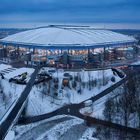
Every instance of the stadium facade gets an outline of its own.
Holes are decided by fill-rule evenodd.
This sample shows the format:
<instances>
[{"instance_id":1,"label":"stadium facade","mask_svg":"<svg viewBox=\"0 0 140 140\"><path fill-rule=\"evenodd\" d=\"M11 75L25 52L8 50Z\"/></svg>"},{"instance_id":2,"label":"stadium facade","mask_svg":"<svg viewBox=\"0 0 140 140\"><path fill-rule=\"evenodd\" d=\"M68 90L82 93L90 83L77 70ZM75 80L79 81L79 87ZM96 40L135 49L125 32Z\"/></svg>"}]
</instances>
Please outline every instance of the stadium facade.
<instances>
[{"instance_id":1,"label":"stadium facade","mask_svg":"<svg viewBox=\"0 0 140 140\"><path fill-rule=\"evenodd\" d=\"M27 64L36 64L38 63L50 65L66 67L79 67L84 66L95 67L99 67L104 65L108 65L112 63L126 61L131 61L135 59L137 51L136 46L137 41L133 37L129 36L103 29L96 29L91 27L85 26L48 26L29 30L11 35L1 40L0 39L1 48L6 50L7 54L10 59L15 59L19 58L24 60Z\"/></svg>"}]
</instances>

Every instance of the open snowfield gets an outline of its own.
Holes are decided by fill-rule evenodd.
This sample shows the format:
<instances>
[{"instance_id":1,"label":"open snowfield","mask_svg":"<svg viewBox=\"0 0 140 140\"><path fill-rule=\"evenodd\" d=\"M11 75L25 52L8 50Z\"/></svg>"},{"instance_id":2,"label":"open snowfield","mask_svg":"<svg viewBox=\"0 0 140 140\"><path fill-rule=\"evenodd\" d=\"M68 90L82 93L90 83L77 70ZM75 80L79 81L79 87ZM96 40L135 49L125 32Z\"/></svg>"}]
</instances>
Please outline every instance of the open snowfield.
<instances>
[{"instance_id":1,"label":"open snowfield","mask_svg":"<svg viewBox=\"0 0 140 140\"><path fill-rule=\"evenodd\" d=\"M115 76L110 68L106 70L92 71L83 71L85 70L78 71L69 71L59 70L52 73L53 79L47 82L38 84L39 85L34 85L29 96L28 101L26 115L29 116L34 116L43 114L51 112L67 104L77 104L90 98L96 95L117 82L121 80L116 74ZM9 136L7 134L7 138L10 136L12 140L14 134L14 140L23 139L32 139L42 140L46 139L51 140L72 140L70 139L77 140L85 140L87 139L92 140L96 140L96 138L93 138L92 135L94 128L88 128L85 124L83 120L69 116L56 116L56 117L39 122L24 126L18 126L14 127L10 132L9 130ZM0 119L3 120L5 113L9 111L16 102L20 96L26 85L21 85L13 83L9 83L9 79L28 71L28 80L31 74L33 73L34 69L28 68L23 68L17 69L7 65L2 64L0 67L0 71L3 75L5 79L0 78L0 86L3 92L0 95L0 109L1 113L0 115ZM96 116L99 116L99 114L102 114L102 111L99 107L95 112ZM68 85L66 86L63 85L63 79L69 79ZM56 89L55 85L54 80L57 79L57 83L58 85ZM110 78L115 77L115 82L112 82ZM58 92L58 96L54 96L54 92ZM51 69L45 68L46 72ZM72 78L70 79L68 78L68 74ZM103 85L103 79L104 78L105 82Z\"/></svg>"},{"instance_id":2,"label":"open snowfield","mask_svg":"<svg viewBox=\"0 0 140 140\"><path fill-rule=\"evenodd\" d=\"M93 113L91 115L92 117L102 119L104 120L105 118L103 113L105 106L105 102L110 98L114 99L115 98L120 95L118 93L122 94L121 93L121 92L123 89L123 87L121 86L119 87L109 94L94 102L93 104L93 108L91 109L93 109Z\"/></svg>"},{"instance_id":3,"label":"open snowfield","mask_svg":"<svg viewBox=\"0 0 140 140\"><path fill-rule=\"evenodd\" d=\"M56 98L53 102L53 98L49 96L42 95L38 89L35 88L37 87L33 87L33 88L29 96L28 100L28 104L26 112L27 116L36 116L42 114L51 112L57 109L58 109L63 106L63 103L62 105L61 100L56 100Z\"/></svg>"},{"instance_id":4,"label":"open snowfield","mask_svg":"<svg viewBox=\"0 0 140 140\"><path fill-rule=\"evenodd\" d=\"M4 64L0 64L0 71L10 68L12 67L9 65Z\"/></svg>"},{"instance_id":5,"label":"open snowfield","mask_svg":"<svg viewBox=\"0 0 140 140\"><path fill-rule=\"evenodd\" d=\"M107 88L120 80L120 78L116 75L114 75L111 69L95 71L83 71L85 70L77 71L65 71L61 69L62 70L57 70L56 69L54 73L52 73L53 79L58 79L58 90L54 89L54 84L52 80L48 82L45 83L45 94L42 94L43 85L41 84L34 86L33 87L30 94L28 99L27 112L26 112L28 116L34 116L43 114L51 112L67 104L76 104L86 100L96 95ZM16 101L25 87L24 85L20 85L13 83L9 83L9 79L25 72L28 72L28 80L33 72L35 70L31 68L21 68L19 69L13 68L9 65L1 64L0 67L0 72L3 73L5 79L1 79L1 85L4 94L0 93L0 112L1 110L0 118L2 118L5 113ZM69 86L63 86L63 79L66 78L65 74L69 74L72 78L73 79L69 81ZM103 75L105 80L107 81L105 85L102 85ZM58 94L58 97L54 97L53 93L55 90ZM111 82L111 78L113 75L115 78L115 82ZM48 93L48 84L50 84L50 93ZM90 82L95 82L94 85L89 86ZM99 108L98 110L97 116L99 116L98 114L101 114ZM51 70L50 68L45 68L46 71ZM75 81L75 88L73 85L74 80ZM79 79L81 80L76 80L76 76ZM80 90L80 93L77 91Z\"/></svg>"},{"instance_id":6,"label":"open snowfield","mask_svg":"<svg viewBox=\"0 0 140 140\"><path fill-rule=\"evenodd\" d=\"M0 92L1 90L0 97L0 122L2 121L5 115L7 115L6 112L11 111L9 110L13 107L20 96L25 87L25 85L21 85L13 83L9 83L9 79L13 77L23 73L24 72L28 72L29 77L28 78L29 80L30 76L34 70L33 69L25 68L15 69L17 68L12 68L10 65L0 64L0 73L2 73L4 77L4 78L3 80L1 76L0 79Z\"/></svg>"},{"instance_id":7,"label":"open snowfield","mask_svg":"<svg viewBox=\"0 0 140 140\"><path fill-rule=\"evenodd\" d=\"M54 76L55 77L57 78L57 76L59 77L60 81L61 84L64 77L64 73L69 73L71 75L74 77L79 76L81 78L81 82L77 82L77 87L74 89L71 84L73 83L70 83L70 88L64 88L65 95L67 92L70 96L70 103L79 103L90 98L91 97L96 95L107 88L114 84L112 81L111 83L111 77L114 76L112 70L110 69L106 69L108 70L90 71L85 71L83 70L79 72L71 72L69 71L61 73L63 72L61 72L55 73ZM89 87L89 82L93 82L91 81L96 80L97 82L97 84L94 88L94 86ZM105 80L106 78L108 82L107 84L103 86L102 83L103 77L103 75ZM116 82L115 80L115 84L117 82L121 79L117 76L115 76ZM76 92L80 89L78 88L81 88L81 92L80 94ZM86 84L84 89L83 87L82 87L82 83Z\"/></svg>"},{"instance_id":8,"label":"open snowfield","mask_svg":"<svg viewBox=\"0 0 140 140\"><path fill-rule=\"evenodd\" d=\"M30 68L18 68L20 69L15 69L14 71L7 74L5 74L5 78L8 79L12 78L23 73L27 72L28 73L28 77L29 79L31 75L34 71L34 69Z\"/></svg>"},{"instance_id":9,"label":"open snowfield","mask_svg":"<svg viewBox=\"0 0 140 140\"><path fill-rule=\"evenodd\" d=\"M25 87L24 85L17 85L13 83L9 83L7 80L1 79L0 78L1 84L1 85L3 88L3 93L0 93L0 113L1 111L0 116L0 120L1 120L3 116L4 118L4 114L13 106L11 105L15 105L12 103L16 102L16 101L20 96Z\"/></svg>"}]
</instances>

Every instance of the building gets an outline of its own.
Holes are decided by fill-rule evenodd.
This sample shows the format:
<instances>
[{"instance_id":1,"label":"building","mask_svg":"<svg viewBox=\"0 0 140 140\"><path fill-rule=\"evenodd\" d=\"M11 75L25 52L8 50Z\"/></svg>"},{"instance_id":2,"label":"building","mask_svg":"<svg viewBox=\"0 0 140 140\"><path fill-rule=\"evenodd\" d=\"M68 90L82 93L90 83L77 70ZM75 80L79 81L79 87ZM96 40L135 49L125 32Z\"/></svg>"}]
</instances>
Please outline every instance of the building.
<instances>
[{"instance_id":1,"label":"building","mask_svg":"<svg viewBox=\"0 0 140 140\"><path fill-rule=\"evenodd\" d=\"M11 35L1 40L0 39L0 44L2 48L6 48L9 56L14 53L19 55L26 63L31 64L35 64L39 63L44 64L56 66L69 67L79 67L83 66L94 67L99 67L104 65L108 65L111 63L120 61L134 60L136 53L135 49L137 41L132 37L117 33L109 30L101 29L97 29L87 26L46 26L48 27L43 27L32 29Z\"/></svg>"}]
</instances>

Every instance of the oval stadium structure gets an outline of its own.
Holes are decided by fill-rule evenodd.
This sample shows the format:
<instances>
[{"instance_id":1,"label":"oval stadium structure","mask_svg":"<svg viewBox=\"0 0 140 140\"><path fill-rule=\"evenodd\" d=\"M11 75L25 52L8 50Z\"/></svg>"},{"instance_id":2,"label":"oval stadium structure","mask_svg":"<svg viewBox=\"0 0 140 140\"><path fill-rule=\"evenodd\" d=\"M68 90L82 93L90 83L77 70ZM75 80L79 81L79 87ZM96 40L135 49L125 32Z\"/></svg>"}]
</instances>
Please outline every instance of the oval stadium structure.
<instances>
[{"instance_id":1,"label":"oval stadium structure","mask_svg":"<svg viewBox=\"0 0 140 140\"><path fill-rule=\"evenodd\" d=\"M0 40L1 48L5 49L10 58L13 59L18 56L22 57L25 62L29 64L35 64L39 63L48 65L52 65L66 67L79 67L83 66L96 67L100 67L104 65L109 65L121 61L125 61L123 62L134 60L136 55L136 40L132 37L118 33L109 30L101 29L96 29L91 27L85 26L57 26L48 26L29 30L11 35L5 38Z\"/></svg>"}]
</instances>

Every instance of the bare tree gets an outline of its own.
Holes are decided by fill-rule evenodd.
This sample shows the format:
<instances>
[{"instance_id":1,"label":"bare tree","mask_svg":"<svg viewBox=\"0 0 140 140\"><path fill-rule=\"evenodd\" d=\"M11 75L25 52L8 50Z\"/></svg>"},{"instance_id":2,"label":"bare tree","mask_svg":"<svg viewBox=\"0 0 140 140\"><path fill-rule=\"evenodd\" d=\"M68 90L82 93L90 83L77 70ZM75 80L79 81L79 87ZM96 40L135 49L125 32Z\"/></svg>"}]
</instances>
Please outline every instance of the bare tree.
<instances>
[{"instance_id":1,"label":"bare tree","mask_svg":"<svg viewBox=\"0 0 140 140\"><path fill-rule=\"evenodd\" d=\"M104 114L105 119L111 122L113 121L114 115L114 113L115 109L114 111L115 107L114 100L110 98L109 97L105 103L105 108L103 112Z\"/></svg>"},{"instance_id":2,"label":"bare tree","mask_svg":"<svg viewBox=\"0 0 140 140\"><path fill-rule=\"evenodd\" d=\"M88 71L88 85L90 91L91 89L91 73L92 72Z\"/></svg>"}]
</instances>

